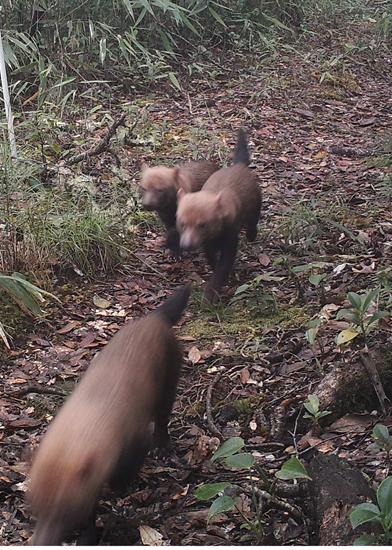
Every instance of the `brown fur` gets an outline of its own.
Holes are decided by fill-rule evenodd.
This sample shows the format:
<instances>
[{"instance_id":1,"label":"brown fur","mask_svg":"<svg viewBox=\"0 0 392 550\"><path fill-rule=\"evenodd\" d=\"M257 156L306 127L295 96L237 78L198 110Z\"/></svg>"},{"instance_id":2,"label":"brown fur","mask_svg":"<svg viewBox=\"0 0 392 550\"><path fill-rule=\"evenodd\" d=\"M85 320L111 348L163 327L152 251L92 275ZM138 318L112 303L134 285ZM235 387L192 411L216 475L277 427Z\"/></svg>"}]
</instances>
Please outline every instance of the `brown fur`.
<instances>
[{"instance_id":1,"label":"brown fur","mask_svg":"<svg viewBox=\"0 0 392 550\"><path fill-rule=\"evenodd\" d=\"M177 228L180 234L180 248L193 249L204 246L209 263L214 270L214 274L207 286L206 298L211 301L226 281L234 263L238 242L238 235L242 227L245 227L248 240L253 241L256 237L261 205L261 195L255 174L244 164L238 163L233 166L220 169L207 180L201 191L191 194L187 194L180 190L177 214Z\"/></svg>"},{"instance_id":2,"label":"brown fur","mask_svg":"<svg viewBox=\"0 0 392 550\"><path fill-rule=\"evenodd\" d=\"M165 308L170 299L161 308L162 312L155 312L137 321L130 322L117 333L94 359L81 381L49 427L32 463L29 499L38 521L32 544L60 544L68 532L87 524L94 513L94 505L104 484L111 481L113 486L117 486L128 478L127 467L138 470L148 449L146 442L151 424L155 422L155 436L159 445L165 444L168 438L167 424L174 399L181 360L180 350L170 325L179 318L180 307L184 308L187 300L178 306L173 295L171 309L165 317Z\"/></svg>"},{"instance_id":3,"label":"brown fur","mask_svg":"<svg viewBox=\"0 0 392 550\"><path fill-rule=\"evenodd\" d=\"M176 166L172 168L161 166L150 167L144 163L142 166L142 176L140 185L142 192L143 208L150 210L155 210L163 223L167 231L166 240L166 246L172 250L175 255L179 255L178 236L176 229L177 192L181 188L188 193L192 193L200 190L206 181L219 167L211 162L203 161L200 162L190 162Z\"/></svg>"}]
</instances>

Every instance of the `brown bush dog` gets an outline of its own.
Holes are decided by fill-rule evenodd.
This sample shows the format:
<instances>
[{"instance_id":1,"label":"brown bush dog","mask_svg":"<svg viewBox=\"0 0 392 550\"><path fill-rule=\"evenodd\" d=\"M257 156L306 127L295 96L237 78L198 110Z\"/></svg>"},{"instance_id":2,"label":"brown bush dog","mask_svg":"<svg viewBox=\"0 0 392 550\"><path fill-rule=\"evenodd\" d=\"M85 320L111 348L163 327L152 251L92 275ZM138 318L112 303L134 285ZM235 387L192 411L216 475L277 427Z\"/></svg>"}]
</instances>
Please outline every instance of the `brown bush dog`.
<instances>
[{"instance_id":1,"label":"brown bush dog","mask_svg":"<svg viewBox=\"0 0 392 550\"><path fill-rule=\"evenodd\" d=\"M204 295L207 301L213 302L221 288L225 284L232 269L238 248L239 233L242 227L246 227L246 236L249 241L255 241L261 206L261 193L255 174L247 167L250 161L245 133L240 129L232 166L223 168L214 173L207 181L199 192L188 194L181 188L178 193L177 228L180 235L180 249L193 249L204 247L208 262L213 270L213 274L207 285Z\"/></svg>"},{"instance_id":2,"label":"brown bush dog","mask_svg":"<svg viewBox=\"0 0 392 550\"><path fill-rule=\"evenodd\" d=\"M210 176L219 168L216 164L205 161L199 162L190 162L176 166L171 168L163 166L150 167L144 162L141 167L142 175L140 185L142 192L142 200L143 208L156 211L159 217L166 229L166 247L169 248L176 257L180 256L179 237L176 227L177 193L181 187L188 193L199 191Z\"/></svg>"},{"instance_id":3,"label":"brown bush dog","mask_svg":"<svg viewBox=\"0 0 392 550\"><path fill-rule=\"evenodd\" d=\"M130 322L120 329L104 348L92 361L86 372L49 427L33 459L28 497L33 513L37 518L37 524L32 540L32 545L58 545L75 530L83 530L78 542L85 544L96 544L95 519L95 505L102 489L107 482L112 489L123 489L138 472L150 447L152 436L151 426L154 422L153 436L155 444L161 447L169 442L167 426L175 397L182 357L180 347L171 327L179 320L186 306L190 293L190 287L182 287L159 308L141 319Z\"/></svg>"}]
</instances>

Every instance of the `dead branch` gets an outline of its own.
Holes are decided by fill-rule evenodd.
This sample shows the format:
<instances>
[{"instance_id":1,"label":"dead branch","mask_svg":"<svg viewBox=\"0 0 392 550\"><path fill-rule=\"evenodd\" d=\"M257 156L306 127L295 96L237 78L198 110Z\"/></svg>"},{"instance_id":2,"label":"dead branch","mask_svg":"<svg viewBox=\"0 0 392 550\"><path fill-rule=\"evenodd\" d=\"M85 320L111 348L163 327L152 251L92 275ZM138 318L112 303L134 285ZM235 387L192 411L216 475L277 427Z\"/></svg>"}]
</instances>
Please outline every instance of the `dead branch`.
<instances>
[{"instance_id":1,"label":"dead branch","mask_svg":"<svg viewBox=\"0 0 392 550\"><path fill-rule=\"evenodd\" d=\"M216 426L213 420L212 415L212 407L211 403L212 397L212 392L215 385L221 377L222 373L220 370L215 376L211 382L208 388L206 398L206 413L208 426L211 432L222 440L222 435Z\"/></svg>"},{"instance_id":2,"label":"dead branch","mask_svg":"<svg viewBox=\"0 0 392 550\"><path fill-rule=\"evenodd\" d=\"M121 118L113 122L113 123L108 129L105 135L97 144L86 151L70 158L65 164L69 166L85 160L93 156L99 155L108 148L109 143L111 139L115 134L118 128L125 125L126 114L124 113ZM136 124L136 121L135 123L132 130Z\"/></svg>"},{"instance_id":3,"label":"dead branch","mask_svg":"<svg viewBox=\"0 0 392 550\"><path fill-rule=\"evenodd\" d=\"M56 395L64 397L68 397L66 393L56 388L37 386L39 385L30 385L25 388L10 393L10 397L22 397L27 394L32 393L43 394Z\"/></svg>"},{"instance_id":4,"label":"dead branch","mask_svg":"<svg viewBox=\"0 0 392 550\"><path fill-rule=\"evenodd\" d=\"M249 493L253 493L259 498L268 502L270 506L288 513L292 518L299 522L303 521L303 515L301 511L296 507L272 495L266 491L253 486L247 483L243 488Z\"/></svg>"}]
</instances>

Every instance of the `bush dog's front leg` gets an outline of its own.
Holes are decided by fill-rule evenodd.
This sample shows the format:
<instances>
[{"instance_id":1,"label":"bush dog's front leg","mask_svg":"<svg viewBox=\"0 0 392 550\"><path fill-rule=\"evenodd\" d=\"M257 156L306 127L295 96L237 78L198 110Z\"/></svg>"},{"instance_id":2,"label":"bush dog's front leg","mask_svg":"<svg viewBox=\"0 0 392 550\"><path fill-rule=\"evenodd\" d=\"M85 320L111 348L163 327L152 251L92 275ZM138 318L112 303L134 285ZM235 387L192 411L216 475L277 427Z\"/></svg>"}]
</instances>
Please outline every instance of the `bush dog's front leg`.
<instances>
[{"instance_id":1,"label":"bush dog's front leg","mask_svg":"<svg viewBox=\"0 0 392 550\"><path fill-rule=\"evenodd\" d=\"M227 234L222 239L222 243L220 253L212 276L207 285L206 290L204 295L206 300L213 303L217 295L227 280L233 267L238 247L238 231L233 231Z\"/></svg>"}]
</instances>

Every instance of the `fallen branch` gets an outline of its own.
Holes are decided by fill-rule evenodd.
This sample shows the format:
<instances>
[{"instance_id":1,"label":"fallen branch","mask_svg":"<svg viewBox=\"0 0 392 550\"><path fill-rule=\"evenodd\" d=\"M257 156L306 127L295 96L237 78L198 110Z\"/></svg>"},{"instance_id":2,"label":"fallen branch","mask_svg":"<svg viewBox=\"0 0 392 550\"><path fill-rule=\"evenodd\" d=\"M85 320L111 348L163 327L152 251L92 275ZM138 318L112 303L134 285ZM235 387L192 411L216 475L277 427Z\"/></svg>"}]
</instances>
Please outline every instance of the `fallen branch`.
<instances>
[{"instance_id":1,"label":"fallen branch","mask_svg":"<svg viewBox=\"0 0 392 550\"><path fill-rule=\"evenodd\" d=\"M22 397L27 394L32 393L43 394L56 395L64 397L67 397L67 393L55 388L38 386L39 385L30 385L25 388L18 390L14 392L11 392L10 397Z\"/></svg>"},{"instance_id":2,"label":"fallen branch","mask_svg":"<svg viewBox=\"0 0 392 550\"><path fill-rule=\"evenodd\" d=\"M65 164L69 166L85 160L89 158L100 154L107 149L108 146L111 139L115 134L118 128L125 125L126 114L123 114L120 119L114 121L112 125L108 129L105 135L97 144L86 151L70 158ZM136 126L136 121L135 123L132 129Z\"/></svg>"},{"instance_id":3,"label":"fallen branch","mask_svg":"<svg viewBox=\"0 0 392 550\"><path fill-rule=\"evenodd\" d=\"M251 485L245 484L244 489L249 493L254 493L259 499L266 500L271 507L287 512L290 516L298 522L302 521L304 517L302 513L299 509L292 505L278 498L264 490L258 488Z\"/></svg>"},{"instance_id":4,"label":"fallen branch","mask_svg":"<svg viewBox=\"0 0 392 550\"><path fill-rule=\"evenodd\" d=\"M215 376L208 387L206 399L206 413L208 426L211 432L222 440L222 435L216 426L213 420L212 415L212 407L211 403L212 397L212 392L215 385L218 381L223 373L220 370Z\"/></svg>"}]
</instances>

